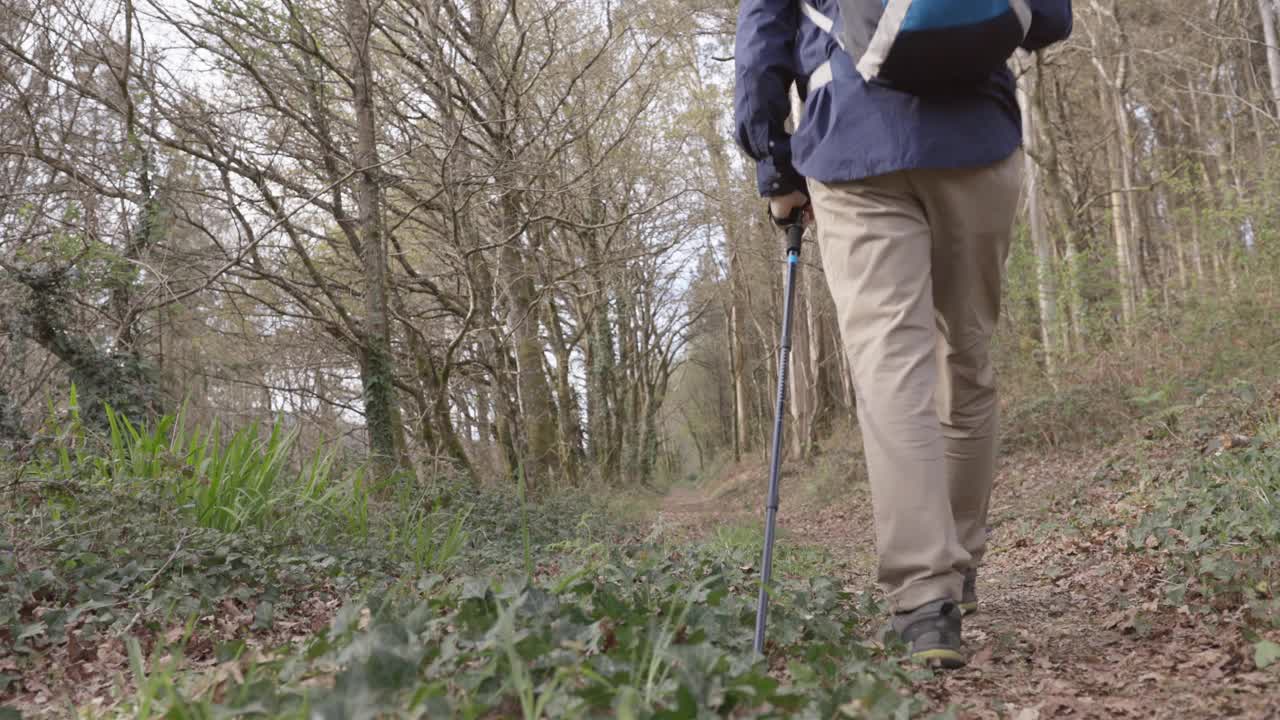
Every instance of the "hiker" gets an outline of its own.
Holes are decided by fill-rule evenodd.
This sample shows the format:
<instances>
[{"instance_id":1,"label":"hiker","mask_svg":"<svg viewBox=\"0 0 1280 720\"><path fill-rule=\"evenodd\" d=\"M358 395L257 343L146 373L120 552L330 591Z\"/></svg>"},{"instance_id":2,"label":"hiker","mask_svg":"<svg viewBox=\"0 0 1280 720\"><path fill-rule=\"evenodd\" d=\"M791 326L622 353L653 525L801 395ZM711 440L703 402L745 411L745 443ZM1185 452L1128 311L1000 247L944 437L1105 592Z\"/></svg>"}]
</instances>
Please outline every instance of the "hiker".
<instances>
[{"instance_id":1,"label":"hiker","mask_svg":"<svg viewBox=\"0 0 1280 720\"><path fill-rule=\"evenodd\" d=\"M735 140L757 164L757 186L776 224L813 221L826 282L832 295L853 378L871 488L880 583L891 607L890 627L908 644L913 660L947 668L964 666L960 617L977 608L976 575L986 547L986 522L996 456L997 394L989 348L998 317L1004 268L1021 188L1023 163L1021 121L1009 59L1018 47L1032 52L1069 37L1073 25L1071 0L741 0L736 37Z\"/></svg>"}]
</instances>

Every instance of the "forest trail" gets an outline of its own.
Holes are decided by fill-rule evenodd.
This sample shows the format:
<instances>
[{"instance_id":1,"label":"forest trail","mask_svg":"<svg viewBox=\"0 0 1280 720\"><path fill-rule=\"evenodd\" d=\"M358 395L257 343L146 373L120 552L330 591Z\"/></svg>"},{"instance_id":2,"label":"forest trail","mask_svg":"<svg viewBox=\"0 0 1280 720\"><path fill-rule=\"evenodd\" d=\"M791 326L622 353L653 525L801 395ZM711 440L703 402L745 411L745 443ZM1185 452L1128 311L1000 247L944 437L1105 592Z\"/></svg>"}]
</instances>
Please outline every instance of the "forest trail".
<instances>
[{"instance_id":1,"label":"forest trail","mask_svg":"<svg viewBox=\"0 0 1280 720\"><path fill-rule=\"evenodd\" d=\"M1226 621L1231 609L1218 616L1198 617L1186 607L1172 610L1155 602L1162 594L1159 557L1127 550L1126 529L1138 515L1121 489L1102 479L1111 458L1095 449L1031 454L1003 459L992 501L990 549L979 577L979 612L966 618L963 631L969 666L918 683L914 689L940 711L953 704L959 718L1161 718L1280 717L1280 696L1274 693L1274 678L1253 668L1249 646L1234 632L1220 632L1215 623ZM784 470L778 521L779 542L827 548L847 589L858 592L874 586L874 548L865 478L855 455L844 466L857 479L840 493L815 493L805 487L804 469ZM659 518L690 538L705 536L727 522L751 523L762 529L767 475L761 469L741 471L721 485L737 492L678 487L666 499Z\"/></svg>"}]
</instances>

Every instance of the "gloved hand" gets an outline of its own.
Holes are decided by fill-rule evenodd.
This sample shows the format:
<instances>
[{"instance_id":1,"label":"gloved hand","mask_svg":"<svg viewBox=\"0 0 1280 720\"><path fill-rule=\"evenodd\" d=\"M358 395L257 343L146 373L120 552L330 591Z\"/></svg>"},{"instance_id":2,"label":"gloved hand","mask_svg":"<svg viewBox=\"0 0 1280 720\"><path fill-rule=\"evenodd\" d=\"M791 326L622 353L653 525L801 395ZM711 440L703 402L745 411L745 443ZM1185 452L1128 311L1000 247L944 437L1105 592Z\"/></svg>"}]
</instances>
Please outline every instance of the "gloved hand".
<instances>
[{"instance_id":1,"label":"gloved hand","mask_svg":"<svg viewBox=\"0 0 1280 720\"><path fill-rule=\"evenodd\" d=\"M794 191L785 195L769 197L769 210L770 216L774 223L780 226L788 226L798 221L806 225L813 223L813 212L809 197L801 191Z\"/></svg>"}]
</instances>

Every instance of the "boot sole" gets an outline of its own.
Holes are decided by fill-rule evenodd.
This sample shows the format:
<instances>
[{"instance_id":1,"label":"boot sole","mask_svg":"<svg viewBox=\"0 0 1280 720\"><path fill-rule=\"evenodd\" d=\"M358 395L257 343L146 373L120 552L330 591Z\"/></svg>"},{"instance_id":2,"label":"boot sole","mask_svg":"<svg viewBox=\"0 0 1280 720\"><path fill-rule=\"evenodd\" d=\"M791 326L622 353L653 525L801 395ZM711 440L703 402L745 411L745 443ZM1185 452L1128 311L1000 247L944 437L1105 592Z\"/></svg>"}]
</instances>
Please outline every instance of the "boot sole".
<instances>
[{"instance_id":1,"label":"boot sole","mask_svg":"<svg viewBox=\"0 0 1280 720\"><path fill-rule=\"evenodd\" d=\"M964 656L957 651L943 648L936 648L912 653L911 658L914 662L931 667L940 667L948 669L955 669L964 667L966 663Z\"/></svg>"},{"instance_id":2,"label":"boot sole","mask_svg":"<svg viewBox=\"0 0 1280 720\"><path fill-rule=\"evenodd\" d=\"M978 607L976 602L969 603L960 603L959 607L964 617L977 612Z\"/></svg>"}]
</instances>

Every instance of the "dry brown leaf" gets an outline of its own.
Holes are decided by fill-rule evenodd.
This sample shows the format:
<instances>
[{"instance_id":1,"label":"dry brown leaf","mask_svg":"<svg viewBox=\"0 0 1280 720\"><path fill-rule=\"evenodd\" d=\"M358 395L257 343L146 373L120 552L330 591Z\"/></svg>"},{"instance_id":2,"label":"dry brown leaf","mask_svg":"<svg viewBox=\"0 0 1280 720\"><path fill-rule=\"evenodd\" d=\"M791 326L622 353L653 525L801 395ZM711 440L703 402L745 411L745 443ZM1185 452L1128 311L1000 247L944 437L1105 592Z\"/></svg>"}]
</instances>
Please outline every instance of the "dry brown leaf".
<instances>
[{"instance_id":1,"label":"dry brown leaf","mask_svg":"<svg viewBox=\"0 0 1280 720\"><path fill-rule=\"evenodd\" d=\"M969 662L969 666L978 669L982 669L991 666L993 662L994 652L994 645L986 645L973 655Z\"/></svg>"},{"instance_id":2,"label":"dry brown leaf","mask_svg":"<svg viewBox=\"0 0 1280 720\"><path fill-rule=\"evenodd\" d=\"M1118 610L1108 615L1103 621L1102 627L1109 629L1117 628L1126 620L1126 612L1122 610Z\"/></svg>"}]
</instances>

